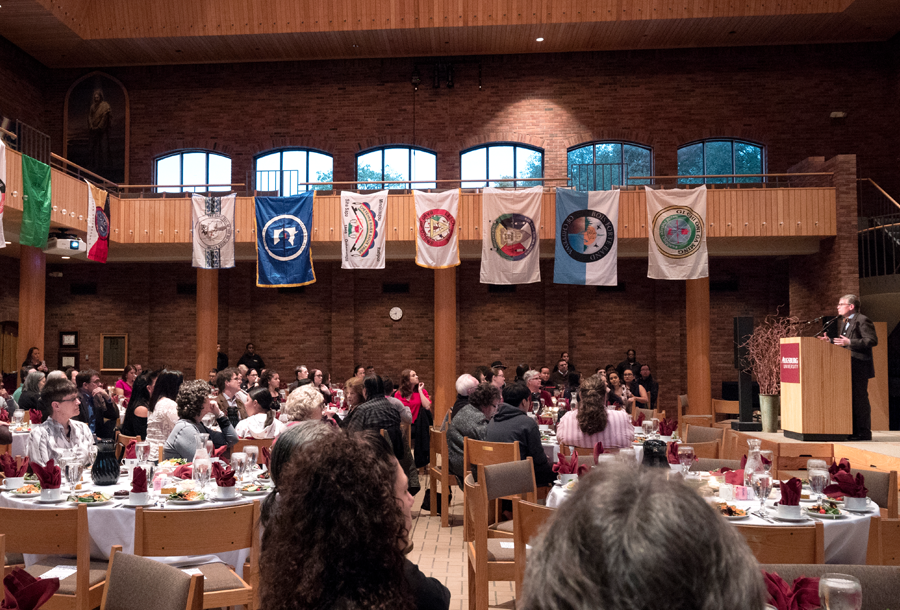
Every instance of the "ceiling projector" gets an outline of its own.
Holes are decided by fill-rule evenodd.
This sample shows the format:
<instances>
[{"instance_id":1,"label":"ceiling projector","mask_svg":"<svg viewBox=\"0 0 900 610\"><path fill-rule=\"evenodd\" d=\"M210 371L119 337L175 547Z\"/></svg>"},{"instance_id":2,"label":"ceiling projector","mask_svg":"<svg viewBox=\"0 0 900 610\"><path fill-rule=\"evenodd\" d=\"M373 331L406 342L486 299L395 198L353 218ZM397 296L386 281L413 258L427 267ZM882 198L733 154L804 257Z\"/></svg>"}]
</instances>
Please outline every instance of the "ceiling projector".
<instances>
[{"instance_id":1,"label":"ceiling projector","mask_svg":"<svg viewBox=\"0 0 900 610\"><path fill-rule=\"evenodd\" d=\"M47 245L43 250L44 254L69 256L86 253L87 248L85 242L75 235L58 235L51 235L48 239Z\"/></svg>"}]
</instances>

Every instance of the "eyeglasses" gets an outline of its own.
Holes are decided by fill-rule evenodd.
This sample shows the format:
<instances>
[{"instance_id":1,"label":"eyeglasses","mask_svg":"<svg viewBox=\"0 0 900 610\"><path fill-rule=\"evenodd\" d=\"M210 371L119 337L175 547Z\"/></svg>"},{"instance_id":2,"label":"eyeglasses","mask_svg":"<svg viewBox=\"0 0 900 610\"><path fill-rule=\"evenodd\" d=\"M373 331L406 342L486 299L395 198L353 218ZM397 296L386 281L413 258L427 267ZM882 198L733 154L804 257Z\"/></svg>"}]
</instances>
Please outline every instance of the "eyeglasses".
<instances>
[{"instance_id":1,"label":"eyeglasses","mask_svg":"<svg viewBox=\"0 0 900 610\"><path fill-rule=\"evenodd\" d=\"M77 395L70 397L59 401L60 404L67 402L75 402L77 399Z\"/></svg>"}]
</instances>

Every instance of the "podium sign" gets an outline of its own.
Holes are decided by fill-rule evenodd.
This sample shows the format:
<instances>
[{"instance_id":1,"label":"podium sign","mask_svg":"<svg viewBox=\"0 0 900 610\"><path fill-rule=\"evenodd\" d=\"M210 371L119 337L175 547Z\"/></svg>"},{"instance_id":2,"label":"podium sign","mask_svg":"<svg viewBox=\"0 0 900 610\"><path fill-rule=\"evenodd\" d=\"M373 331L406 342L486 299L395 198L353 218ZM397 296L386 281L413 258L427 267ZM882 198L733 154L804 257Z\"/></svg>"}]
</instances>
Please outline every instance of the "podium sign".
<instances>
[{"instance_id":1,"label":"podium sign","mask_svg":"<svg viewBox=\"0 0 900 610\"><path fill-rule=\"evenodd\" d=\"M799 364L800 358L800 345L796 343L782 343L780 346L781 363L780 368L780 377L781 383L789 383L800 384L800 368Z\"/></svg>"}]
</instances>

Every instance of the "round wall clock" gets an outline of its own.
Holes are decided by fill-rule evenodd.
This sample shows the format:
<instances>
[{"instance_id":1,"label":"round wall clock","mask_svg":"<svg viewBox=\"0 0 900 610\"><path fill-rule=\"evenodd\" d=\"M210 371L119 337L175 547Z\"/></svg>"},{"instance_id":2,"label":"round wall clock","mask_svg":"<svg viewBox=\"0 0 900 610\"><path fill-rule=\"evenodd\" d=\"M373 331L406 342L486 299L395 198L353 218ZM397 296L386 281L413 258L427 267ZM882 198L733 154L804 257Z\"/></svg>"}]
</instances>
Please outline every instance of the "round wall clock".
<instances>
[{"instance_id":1,"label":"round wall clock","mask_svg":"<svg viewBox=\"0 0 900 610\"><path fill-rule=\"evenodd\" d=\"M402 309L398 307L394 307L390 310L389 314L392 320L397 321L401 319L403 315Z\"/></svg>"}]
</instances>

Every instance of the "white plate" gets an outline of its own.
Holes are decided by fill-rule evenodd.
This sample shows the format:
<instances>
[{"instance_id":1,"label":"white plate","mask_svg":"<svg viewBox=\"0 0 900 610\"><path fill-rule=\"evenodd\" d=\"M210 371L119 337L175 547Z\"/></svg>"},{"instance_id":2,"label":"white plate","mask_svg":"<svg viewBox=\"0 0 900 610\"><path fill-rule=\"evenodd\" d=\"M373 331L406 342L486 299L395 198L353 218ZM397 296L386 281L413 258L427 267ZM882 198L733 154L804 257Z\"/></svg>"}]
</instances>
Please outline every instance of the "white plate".
<instances>
[{"instance_id":1,"label":"white plate","mask_svg":"<svg viewBox=\"0 0 900 610\"><path fill-rule=\"evenodd\" d=\"M833 520L840 519L848 517L848 515L842 513L837 515L831 514L824 514L816 513L808 509L804 512L811 517L828 520Z\"/></svg>"},{"instance_id":2,"label":"white plate","mask_svg":"<svg viewBox=\"0 0 900 610\"><path fill-rule=\"evenodd\" d=\"M109 499L99 502L84 502L70 501L70 504L75 505L84 505L90 507L105 506L113 503L113 499Z\"/></svg>"},{"instance_id":3,"label":"white plate","mask_svg":"<svg viewBox=\"0 0 900 610\"><path fill-rule=\"evenodd\" d=\"M19 493L14 491L9 494L14 497L27 498L32 498L41 496L40 492L32 493Z\"/></svg>"},{"instance_id":4,"label":"white plate","mask_svg":"<svg viewBox=\"0 0 900 610\"><path fill-rule=\"evenodd\" d=\"M175 500L167 499L166 502L176 505L192 505L202 503L207 501L207 499L185 500Z\"/></svg>"},{"instance_id":5,"label":"white plate","mask_svg":"<svg viewBox=\"0 0 900 610\"><path fill-rule=\"evenodd\" d=\"M723 514L722 516L727 520L732 521L734 521L748 519L750 515L746 514L741 516L728 516Z\"/></svg>"},{"instance_id":6,"label":"white plate","mask_svg":"<svg viewBox=\"0 0 900 610\"><path fill-rule=\"evenodd\" d=\"M66 501L65 497L61 498L48 500L41 499L39 498L35 500L35 504L58 504Z\"/></svg>"},{"instance_id":7,"label":"white plate","mask_svg":"<svg viewBox=\"0 0 900 610\"><path fill-rule=\"evenodd\" d=\"M210 498L210 500L218 502L228 502L237 501L243 499L241 495L237 495L233 497L224 498L216 497L215 496Z\"/></svg>"},{"instance_id":8,"label":"white plate","mask_svg":"<svg viewBox=\"0 0 900 610\"><path fill-rule=\"evenodd\" d=\"M131 504L126 499L121 505L125 507L135 508L140 507L144 508L153 506L157 505L155 501L148 501L147 503L139 504Z\"/></svg>"},{"instance_id":9,"label":"white plate","mask_svg":"<svg viewBox=\"0 0 900 610\"><path fill-rule=\"evenodd\" d=\"M259 491L247 491L241 490L240 493L246 496L260 496L269 494L271 492L271 488Z\"/></svg>"},{"instance_id":10,"label":"white plate","mask_svg":"<svg viewBox=\"0 0 900 610\"><path fill-rule=\"evenodd\" d=\"M780 517L769 512L768 517L776 521L782 522L793 523L799 523L806 522L812 520L806 516L802 516L798 518L790 518Z\"/></svg>"}]
</instances>

